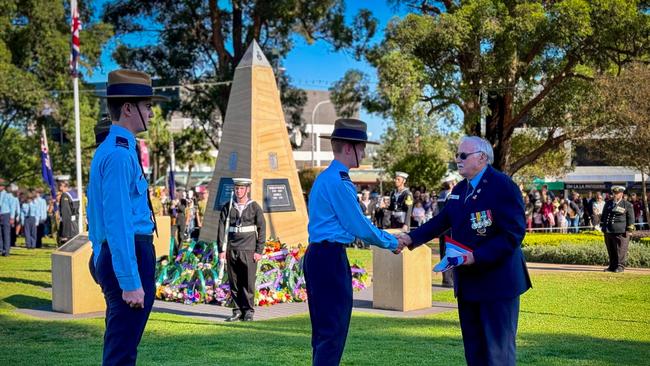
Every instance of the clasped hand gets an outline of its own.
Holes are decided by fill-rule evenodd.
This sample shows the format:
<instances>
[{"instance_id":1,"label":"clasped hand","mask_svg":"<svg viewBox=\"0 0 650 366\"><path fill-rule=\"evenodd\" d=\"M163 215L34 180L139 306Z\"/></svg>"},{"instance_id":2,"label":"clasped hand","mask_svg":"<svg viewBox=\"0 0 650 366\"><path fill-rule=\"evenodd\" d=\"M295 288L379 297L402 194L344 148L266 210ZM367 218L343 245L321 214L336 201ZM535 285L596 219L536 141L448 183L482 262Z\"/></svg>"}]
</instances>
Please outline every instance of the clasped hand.
<instances>
[{"instance_id":1,"label":"clasped hand","mask_svg":"<svg viewBox=\"0 0 650 366\"><path fill-rule=\"evenodd\" d=\"M400 234L395 234L395 238L396 237L398 241L398 245L397 249L392 252L399 255L402 252L404 248L409 247L410 247L412 243L412 239L411 238L408 234L404 233L398 233Z\"/></svg>"}]
</instances>

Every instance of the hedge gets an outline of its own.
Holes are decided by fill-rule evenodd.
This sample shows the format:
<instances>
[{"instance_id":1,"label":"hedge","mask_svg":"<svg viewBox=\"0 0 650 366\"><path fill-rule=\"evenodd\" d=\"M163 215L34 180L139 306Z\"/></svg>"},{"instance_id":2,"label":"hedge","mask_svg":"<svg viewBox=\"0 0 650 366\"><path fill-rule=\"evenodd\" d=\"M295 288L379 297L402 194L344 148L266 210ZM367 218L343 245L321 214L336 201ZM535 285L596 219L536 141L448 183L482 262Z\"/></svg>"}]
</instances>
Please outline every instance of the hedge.
<instances>
[{"instance_id":1,"label":"hedge","mask_svg":"<svg viewBox=\"0 0 650 366\"><path fill-rule=\"evenodd\" d=\"M522 248L526 259L526 260L532 262L589 265L599 265L606 266L608 263L608 255L604 243L598 244L570 245L565 244L555 245L535 245ZM650 268L650 246L639 244L632 241L629 246L628 257L628 267L645 268Z\"/></svg>"},{"instance_id":2,"label":"hedge","mask_svg":"<svg viewBox=\"0 0 650 366\"><path fill-rule=\"evenodd\" d=\"M590 232L573 233L569 234L569 233L564 234L560 233L528 233L526 234L522 243L522 247L539 246L549 246L572 245L595 245L599 244L604 245L603 233L596 231L588 231Z\"/></svg>"}]
</instances>

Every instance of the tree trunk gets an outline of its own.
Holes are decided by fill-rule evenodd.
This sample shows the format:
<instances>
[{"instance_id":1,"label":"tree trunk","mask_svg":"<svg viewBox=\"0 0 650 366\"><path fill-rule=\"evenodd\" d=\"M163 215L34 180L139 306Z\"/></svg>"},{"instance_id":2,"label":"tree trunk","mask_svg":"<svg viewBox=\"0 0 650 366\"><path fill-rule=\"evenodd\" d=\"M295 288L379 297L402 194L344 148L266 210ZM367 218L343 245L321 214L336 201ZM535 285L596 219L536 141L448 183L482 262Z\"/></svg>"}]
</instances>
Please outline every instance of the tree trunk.
<instances>
[{"instance_id":1,"label":"tree trunk","mask_svg":"<svg viewBox=\"0 0 650 366\"><path fill-rule=\"evenodd\" d=\"M650 170L645 168L641 171L641 190L643 193L643 206L645 209L643 214L645 216L643 221L648 222L646 223L650 224L650 219L648 219L650 216L650 209L648 206L648 195L647 190L645 184L645 172Z\"/></svg>"},{"instance_id":2,"label":"tree trunk","mask_svg":"<svg viewBox=\"0 0 650 366\"><path fill-rule=\"evenodd\" d=\"M188 169L187 178L185 186L186 191L189 191L190 185L191 176L193 167L193 164L191 163L188 164Z\"/></svg>"}]
</instances>

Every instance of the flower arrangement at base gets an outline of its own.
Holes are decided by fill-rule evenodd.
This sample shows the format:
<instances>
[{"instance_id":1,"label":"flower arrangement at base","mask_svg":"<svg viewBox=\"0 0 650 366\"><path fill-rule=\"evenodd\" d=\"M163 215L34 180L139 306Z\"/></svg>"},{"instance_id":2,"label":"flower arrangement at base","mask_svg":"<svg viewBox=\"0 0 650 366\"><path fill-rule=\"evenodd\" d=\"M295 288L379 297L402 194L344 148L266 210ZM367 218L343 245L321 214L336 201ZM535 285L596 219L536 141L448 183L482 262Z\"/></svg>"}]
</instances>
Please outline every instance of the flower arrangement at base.
<instances>
[{"instance_id":1,"label":"flower arrangement at base","mask_svg":"<svg viewBox=\"0 0 650 366\"><path fill-rule=\"evenodd\" d=\"M180 302L186 304L202 303L229 306L232 301L230 289L226 273L220 279L218 269L220 265L215 242L192 241L183 245L171 262L165 257L158 261L156 268L156 298L166 301ZM283 303L308 301L302 263L302 259L305 253L305 247L289 248L277 239L270 239L265 244L262 260L258 261L255 302L255 306L266 306ZM359 262L354 262L351 266L353 290L357 291L366 288L368 274Z\"/></svg>"}]
</instances>

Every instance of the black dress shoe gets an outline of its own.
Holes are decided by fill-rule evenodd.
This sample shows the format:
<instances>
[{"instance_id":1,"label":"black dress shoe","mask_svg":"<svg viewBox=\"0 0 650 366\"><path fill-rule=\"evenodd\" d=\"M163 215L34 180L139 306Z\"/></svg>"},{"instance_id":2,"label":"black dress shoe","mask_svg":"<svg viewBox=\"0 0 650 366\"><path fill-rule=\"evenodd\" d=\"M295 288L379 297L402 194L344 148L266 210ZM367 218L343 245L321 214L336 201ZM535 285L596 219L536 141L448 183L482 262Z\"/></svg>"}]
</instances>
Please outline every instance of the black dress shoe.
<instances>
[{"instance_id":1,"label":"black dress shoe","mask_svg":"<svg viewBox=\"0 0 650 366\"><path fill-rule=\"evenodd\" d=\"M233 313L233 315L228 318L225 319L226 322L234 322L242 320L242 314L239 312L235 312L237 313Z\"/></svg>"},{"instance_id":2,"label":"black dress shoe","mask_svg":"<svg viewBox=\"0 0 650 366\"><path fill-rule=\"evenodd\" d=\"M243 318L242 321L253 321L254 314L249 312L250 313L246 313Z\"/></svg>"},{"instance_id":3,"label":"black dress shoe","mask_svg":"<svg viewBox=\"0 0 650 366\"><path fill-rule=\"evenodd\" d=\"M602 271L605 272L615 272L615 270L610 268L606 268Z\"/></svg>"}]
</instances>

